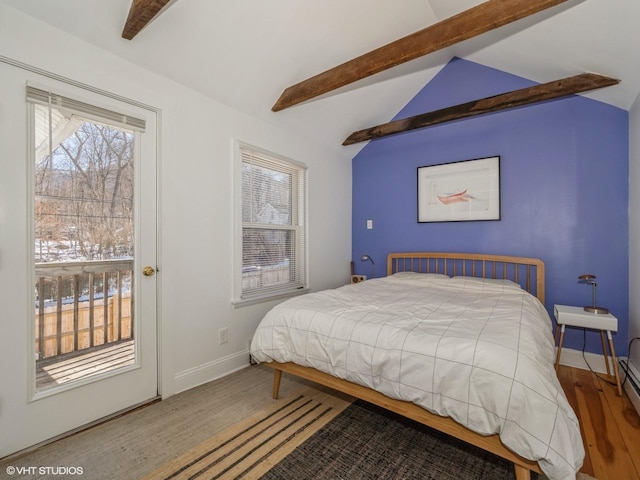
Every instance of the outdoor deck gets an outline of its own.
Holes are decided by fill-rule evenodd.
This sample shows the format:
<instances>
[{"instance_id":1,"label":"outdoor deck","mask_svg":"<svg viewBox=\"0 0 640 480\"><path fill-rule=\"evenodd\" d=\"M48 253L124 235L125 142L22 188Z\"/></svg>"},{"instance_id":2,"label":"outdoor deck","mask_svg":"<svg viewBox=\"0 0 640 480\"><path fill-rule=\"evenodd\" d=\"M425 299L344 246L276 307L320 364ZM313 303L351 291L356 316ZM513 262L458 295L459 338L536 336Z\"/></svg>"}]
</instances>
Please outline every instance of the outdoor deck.
<instances>
[{"instance_id":1,"label":"outdoor deck","mask_svg":"<svg viewBox=\"0 0 640 480\"><path fill-rule=\"evenodd\" d=\"M74 380L108 372L133 364L135 360L133 338L120 341L52 357L36 361L36 388L38 392L44 391Z\"/></svg>"},{"instance_id":2,"label":"outdoor deck","mask_svg":"<svg viewBox=\"0 0 640 480\"><path fill-rule=\"evenodd\" d=\"M111 371L134 363L134 321L132 296L133 286L133 259L118 259L114 260L36 263L35 345L36 363L36 391L41 392L77 380Z\"/></svg>"}]
</instances>

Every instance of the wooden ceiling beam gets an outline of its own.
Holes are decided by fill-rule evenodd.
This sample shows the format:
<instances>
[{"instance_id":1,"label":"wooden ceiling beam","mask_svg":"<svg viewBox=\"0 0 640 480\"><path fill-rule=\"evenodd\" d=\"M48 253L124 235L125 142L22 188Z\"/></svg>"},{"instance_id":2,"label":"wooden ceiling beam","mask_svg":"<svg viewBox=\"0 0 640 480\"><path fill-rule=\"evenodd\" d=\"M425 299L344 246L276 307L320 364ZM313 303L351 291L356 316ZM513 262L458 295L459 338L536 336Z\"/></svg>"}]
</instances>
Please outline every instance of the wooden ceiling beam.
<instances>
[{"instance_id":1,"label":"wooden ceiling beam","mask_svg":"<svg viewBox=\"0 0 640 480\"><path fill-rule=\"evenodd\" d=\"M282 110L374 74L430 53L437 51L560 4L568 0L487 0L481 4L412 34L390 43L285 89L272 108L274 112Z\"/></svg>"},{"instance_id":2,"label":"wooden ceiling beam","mask_svg":"<svg viewBox=\"0 0 640 480\"><path fill-rule=\"evenodd\" d=\"M171 0L132 0L130 10L121 36L126 39L131 40L148 24L152 21Z\"/></svg>"},{"instance_id":3,"label":"wooden ceiling beam","mask_svg":"<svg viewBox=\"0 0 640 480\"><path fill-rule=\"evenodd\" d=\"M345 139L342 145L348 145L436 125L453 121L527 105L618 84L621 80L590 73L586 73L570 77L481 99L391 122L355 132Z\"/></svg>"}]
</instances>

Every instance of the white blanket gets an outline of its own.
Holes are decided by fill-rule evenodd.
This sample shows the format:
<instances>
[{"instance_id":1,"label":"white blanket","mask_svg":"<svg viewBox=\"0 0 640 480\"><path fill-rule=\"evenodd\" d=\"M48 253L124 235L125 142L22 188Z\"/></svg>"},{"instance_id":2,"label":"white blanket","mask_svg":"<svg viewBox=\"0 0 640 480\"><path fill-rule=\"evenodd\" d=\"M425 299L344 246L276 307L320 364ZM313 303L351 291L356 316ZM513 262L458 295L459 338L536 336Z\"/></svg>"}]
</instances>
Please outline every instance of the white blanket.
<instances>
[{"instance_id":1,"label":"white blanket","mask_svg":"<svg viewBox=\"0 0 640 480\"><path fill-rule=\"evenodd\" d=\"M549 315L537 299L512 282L405 272L386 277L293 298L274 307L261 322L253 338L250 354L259 362L294 362L376 390L390 397L410 401L436 414L450 417L479 434L498 434L506 446L523 457L537 462L551 480L573 478L585 459L578 421L565 396L554 370L554 346Z\"/></svg>"}]
</instances>

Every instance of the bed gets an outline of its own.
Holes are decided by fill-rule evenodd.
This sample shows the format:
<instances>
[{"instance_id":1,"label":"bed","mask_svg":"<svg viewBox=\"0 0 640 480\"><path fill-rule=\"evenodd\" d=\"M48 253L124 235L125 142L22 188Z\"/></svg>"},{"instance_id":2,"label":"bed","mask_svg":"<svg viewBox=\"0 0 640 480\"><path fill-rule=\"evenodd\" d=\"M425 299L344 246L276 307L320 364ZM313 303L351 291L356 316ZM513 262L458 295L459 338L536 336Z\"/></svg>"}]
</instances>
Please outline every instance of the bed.
<instances>
[{"instance_id":1,"label":"bed","mask_svg":"<svg viewBox=\"0 0 640 480\"><path fill-rule=\"evenodd\" d=\"M253 359L274 368L273 396L277 398L282 372L299 376L386 408L498 455L513 463L517 480L531 478L531 472L544 472L551 480L574 478L584 459L584 451L578 421L563 392L554 370L554 344L549 316L544 307L544 263L537 259L507 256L453 253L421 252L388 254L386 277L292 298L274 307L261 321L252 340L251 353Z\"/></svg>"}]
</instances>

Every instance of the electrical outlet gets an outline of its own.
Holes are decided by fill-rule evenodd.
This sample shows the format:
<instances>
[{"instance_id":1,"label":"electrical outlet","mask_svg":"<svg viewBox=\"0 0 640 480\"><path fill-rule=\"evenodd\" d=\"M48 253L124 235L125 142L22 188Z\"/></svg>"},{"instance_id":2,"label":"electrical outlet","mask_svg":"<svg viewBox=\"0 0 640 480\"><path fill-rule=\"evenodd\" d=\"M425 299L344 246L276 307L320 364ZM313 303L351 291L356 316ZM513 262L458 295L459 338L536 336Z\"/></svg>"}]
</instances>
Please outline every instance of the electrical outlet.
<instances>
[{"instance_id":1,"label":"electrical outlet","mask_svg":"<svg viewBox=\"0 0 640 480\"><path fill-rule=\"evenodd\" d=\"M228 337L228 329L229 328L226 327L219 329L218 333L219 341L219 345L225 344L228 343L229 338Z\"/></svg>"}]
</instances>

